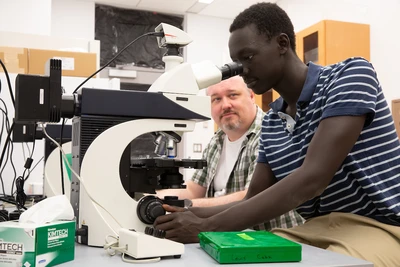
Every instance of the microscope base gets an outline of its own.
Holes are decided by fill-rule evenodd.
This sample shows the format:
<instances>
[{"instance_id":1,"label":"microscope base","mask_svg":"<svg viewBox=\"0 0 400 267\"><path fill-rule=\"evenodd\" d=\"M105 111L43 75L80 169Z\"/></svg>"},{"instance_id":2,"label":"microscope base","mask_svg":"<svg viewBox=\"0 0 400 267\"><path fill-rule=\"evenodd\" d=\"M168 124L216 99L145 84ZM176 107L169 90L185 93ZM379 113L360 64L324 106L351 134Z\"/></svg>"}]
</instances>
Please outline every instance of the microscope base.
<instances>
[{"instance_id":1,"label":"microscope base","mask_svg":"<svg viewBox=\"0 0 400 267\"><path fill-rule=\"evenodd\" d=\"M169 240L163 238L159 238L143 233L137 232L122 228L119 231L119 247L125 247L126 249L125 255L126 254L136 259L140 259L160 257L165 257L172 256L175 258L179 258L184 252L184 245L180 243Z\"/></svg>"}]
</instances>

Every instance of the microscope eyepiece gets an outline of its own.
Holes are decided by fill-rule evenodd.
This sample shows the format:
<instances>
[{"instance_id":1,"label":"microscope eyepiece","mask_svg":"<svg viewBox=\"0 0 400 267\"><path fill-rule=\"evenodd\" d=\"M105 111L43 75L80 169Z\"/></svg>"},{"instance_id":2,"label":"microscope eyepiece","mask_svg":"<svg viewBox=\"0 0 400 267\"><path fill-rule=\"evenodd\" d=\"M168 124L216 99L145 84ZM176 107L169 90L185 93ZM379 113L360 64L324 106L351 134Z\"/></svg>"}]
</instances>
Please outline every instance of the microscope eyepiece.
<instances>
[{"instance_id":1,"label":"microscope eyepiece","mask_svg":"<svg viewBox=\"0 0 400 267\"><path fill-rule=\"evenodd\" d=\"M219 67L219 68L222 74L222 80L224 80L234 76L239 75L243 72L243 67L241 63L237 62L231 62Z\"/></svg>"}]
</instances>

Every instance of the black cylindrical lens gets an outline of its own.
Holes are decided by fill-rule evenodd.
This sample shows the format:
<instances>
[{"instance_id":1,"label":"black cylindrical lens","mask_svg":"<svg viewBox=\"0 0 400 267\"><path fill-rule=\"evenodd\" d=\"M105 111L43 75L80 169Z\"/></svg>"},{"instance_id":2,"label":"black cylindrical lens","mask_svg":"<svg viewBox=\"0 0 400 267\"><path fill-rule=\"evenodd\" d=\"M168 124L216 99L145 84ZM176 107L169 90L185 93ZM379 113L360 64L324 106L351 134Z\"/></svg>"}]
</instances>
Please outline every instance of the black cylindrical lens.
<instances>
[{"instance_id":1,"label":"black cylindrical lens","mask_svg":"<svg viewBox=\"0 0 400 267\"><path fill-rule=\"evenodd\" d=\"M239 75L243 72L243 67L241 63L237 62L231 62L229 63L228 63L219 68L221 70L222 76L222 80L224 80L234 76Z\"/></svg>"}]
</instances>

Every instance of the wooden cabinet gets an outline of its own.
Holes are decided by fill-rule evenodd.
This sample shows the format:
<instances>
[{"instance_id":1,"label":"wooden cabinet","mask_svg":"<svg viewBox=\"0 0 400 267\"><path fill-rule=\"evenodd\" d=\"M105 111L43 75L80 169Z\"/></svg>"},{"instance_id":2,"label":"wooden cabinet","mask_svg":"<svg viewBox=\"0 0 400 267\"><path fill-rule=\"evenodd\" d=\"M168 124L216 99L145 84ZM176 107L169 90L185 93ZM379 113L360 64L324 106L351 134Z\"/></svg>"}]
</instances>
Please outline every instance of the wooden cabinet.
<instances>
[{"instance_id":1,"label":"wooden cabinet","mask_svg":"<svg viewBox=\"0 0 400 267\"><path fill-rule=\"evenodd\" d=\"M361 56L370 61L370 27L366 24L353 23L329 20L324 20L301 31L296 34L296 52L300 59L306 63L310 61L323 66L335 63L354 56Z\"/></svg>"},{"instance_id":2,"label":"wooden cabinet","mask_svg":"<svg viewBox=\"0 0 400 267\"><path fill-rule=\"evenodd\" d=\"M255 95L255 101L258 106L265 112L269 110L270 109L269 104L274 101L279 97L279 95L276 91L272 90L269 91L261 95Z\"/></svg>"},{"instance_id":3,"label":"wooden cabinet","mask_svg":"<svg viewBox=\"0 0 400 267\"><path fill-rule=\"evenodd\" d=\"M395 99L393 100L392 101L392 105L391 112L392 110L392 115L394 122L397 134L400 139L400 99Z\"/></svg>"}]
</instances>

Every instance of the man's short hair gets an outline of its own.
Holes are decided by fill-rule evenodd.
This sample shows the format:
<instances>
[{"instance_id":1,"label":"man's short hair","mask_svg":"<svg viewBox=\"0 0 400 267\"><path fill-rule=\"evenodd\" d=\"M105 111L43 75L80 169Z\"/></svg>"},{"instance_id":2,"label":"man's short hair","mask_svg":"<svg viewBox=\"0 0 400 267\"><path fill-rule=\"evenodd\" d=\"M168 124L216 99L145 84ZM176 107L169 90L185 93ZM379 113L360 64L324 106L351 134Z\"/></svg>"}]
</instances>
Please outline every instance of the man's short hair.
<instances>
[{"instance_id":1,"label":"man's short hair","mask_svg":"<svg viewBox=\"0 0 400 267\"><path fill-rule=\"evenodd\" d=\"M293 25L289 17L285 11L276 4L271 3L262 2L253 5L243 11L238 15L236 17L231 25L229 30L231 33L236 30L243 28L251 24L255 25L259 31L259 33L265 35L269 41L275 36L284 33L288 36L290 41L291 48L295 53L296 47L295 34Z\"/></svg>"},{"instance_id":2,"label":"man's short hair","mask_svg":"<svg viewBox=\"0 0 400 267\"><path fill-rule=\"evenodd\" d=\"M229 78L226 80L224 80L217 84L211 85L210 87L215 86L221 83L225 83L230 82L240 83L242 87L248 89L248 91L250 95L252 90L249 88L247 88L247 86L244 81L242 77L240 76L234 76L230 78ZM207 88L205 90L205 94L208 95L208 91L209 87Z\"/></svg>"}]
</instances>

